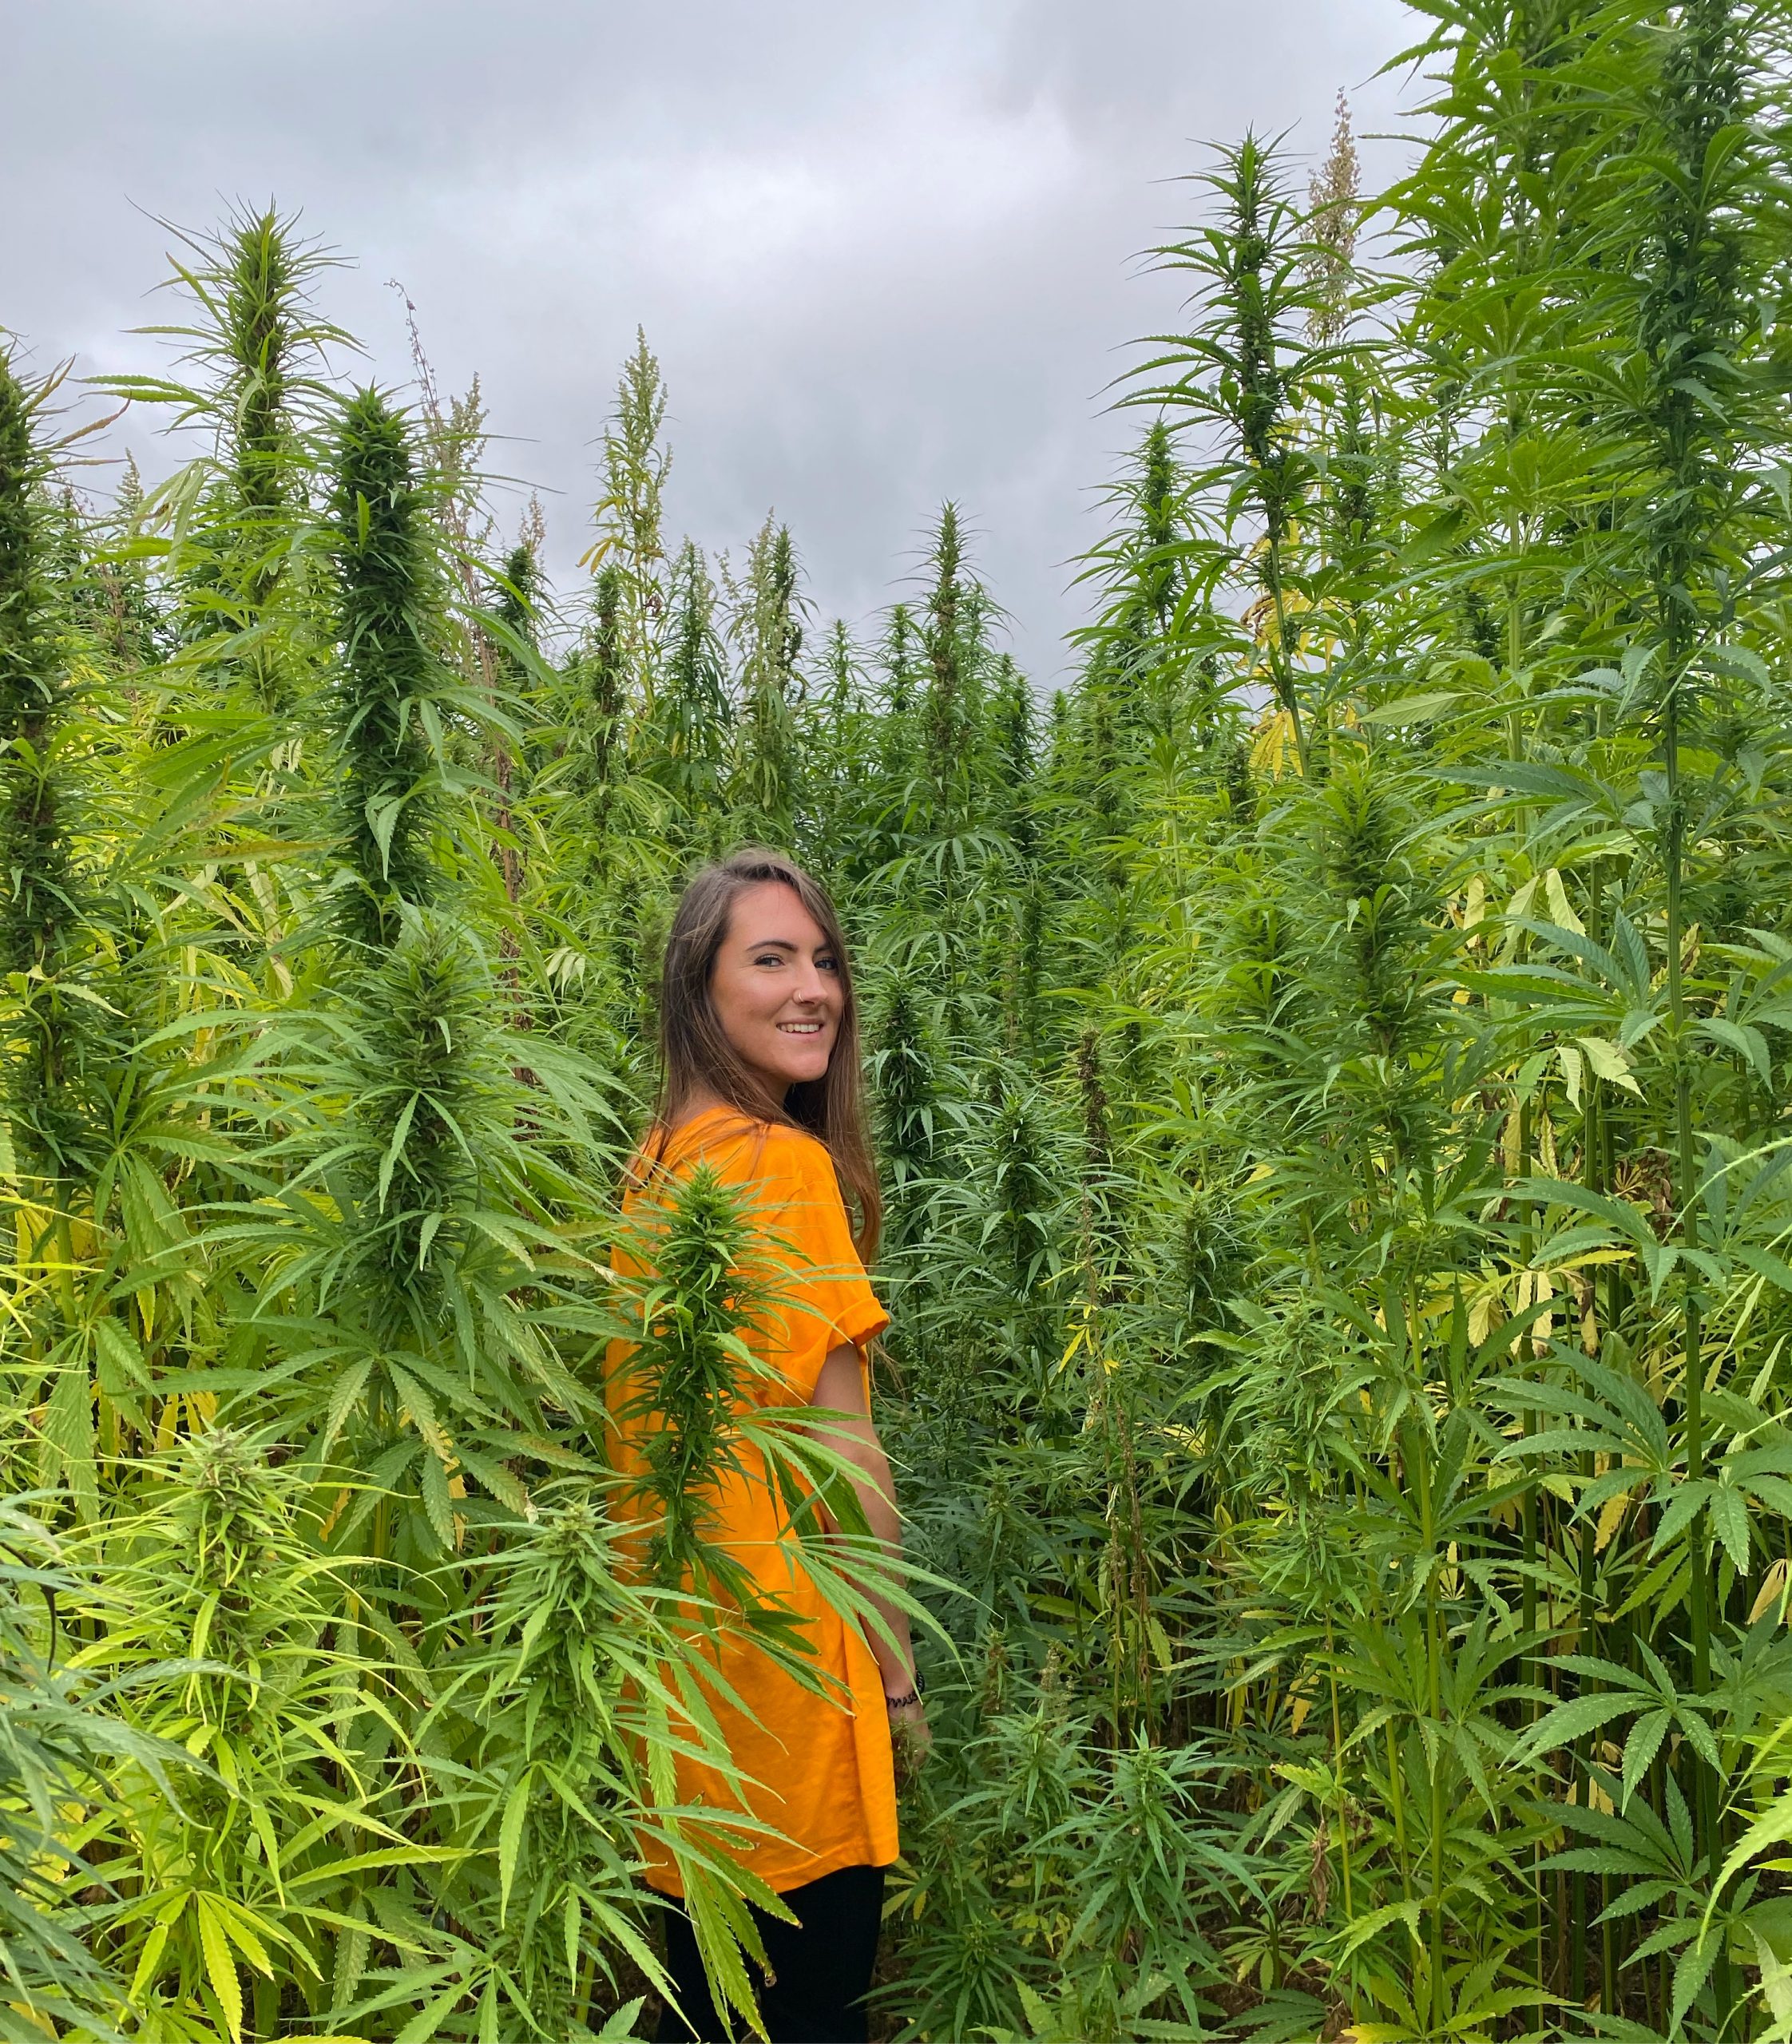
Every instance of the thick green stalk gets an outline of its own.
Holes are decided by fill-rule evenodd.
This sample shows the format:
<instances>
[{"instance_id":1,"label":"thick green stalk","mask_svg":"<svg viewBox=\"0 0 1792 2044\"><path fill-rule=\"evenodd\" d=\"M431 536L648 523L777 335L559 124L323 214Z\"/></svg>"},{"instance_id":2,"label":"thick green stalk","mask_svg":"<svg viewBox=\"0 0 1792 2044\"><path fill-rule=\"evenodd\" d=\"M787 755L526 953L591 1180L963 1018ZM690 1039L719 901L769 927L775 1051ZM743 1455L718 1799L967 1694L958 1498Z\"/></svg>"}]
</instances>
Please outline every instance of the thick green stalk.
<instances>
[{"instance_id":1,"label":"thick green stalk","mask_svg":"<svg viewBox=\"0 0 1792 2044\"><path fill-rule=\"evenodd\" d=\"M1416 1467L1418 1480L1421 1555L1426 1574L1425 1615L1428 1705L1440 1743L1427 1753L1429 1770L1432 1896L1430 1911L1430 2016L1432 2030L1441 2035L1444 2027L1445 1949L1444 1839L1446 1816L1443 1794L1439 1620L1437 1606L1435 1534L1429 1440L1424 1429L1415 1424L1409 1467ZM1412 1321L1412 1361L1422 1381L1416 1316Z\"/></svg>"},{"instance_id":2,"label":"thick green stalk","mask_svg":"<svg viewBox=\"0 0 1792 2044\"><path fill-rule=\"evenodd\" d=\"M1594 1588L1597 1521L1582 1514L1576 1549L1580 1594L1578 1651L1585 1655L1596 1654ZM1569 1917L1571 1998L1578 2004L1585 2002L1588 1887L1587 1874L1577 1870L1572 1877ZM1603 1193L1600 1100L1596 1083L1589 1079L1582 1127L1582 1171L1589 1189ZM1596 1749L1596 1735L1588 1734L1579 1753L1570 1749L1569 1767L1580 1794L1590 1800L1592 1760ZM1584 1451L1577 1457L1577 1472L1585 1483L1594 1475L1593 1455ZM1588 928L1597 933L1597 912L1589 912ZM1609 1992L1609 1974L1601 1980L1604 1991Z\"/></svg>"},{"instance_id":3,"label":"thick green stalk","mask_svg":"<svg viewBox=\"0 0 1792 2044\"><path fill-rule=\"evenodd\" d=\"M1340 1697L1337 1672L1332 1614L1328 1607L1324 1618L1330 1722L1331 1762L1338 1791L1336 1816L1340 1856L1342 1892L1346 1922L1354 1916L1348 1797L1345 1785Z\"/></svg>"},{"instance_id":4,"label":"thick green stalk","mask_svg":"<svg viewBox=\"0 0 1792 2044\"><path fill-rule=\"evenodd\" d=\"M1667 977L1673 1062L1675 1152L1675 1203L1682 1242L1689 1250L1697 1247L1699 1180L1692 1117L1691 1059L1682 957L1686 940L1683 905L1684 811L1680 780L1678 702L1681 669L1675 634L1670 632L1670 691L1663 710L1662 752L1667 810L1665 852ZM1705 1469L1701 1302L1693 1271L1685 1269L1682 1336L1684 1362L1683 1389L1686 1481L1702 1482ZM1688 1606L1694 1693L1708 1694L1711 1677L1709 1542L1706 1514L1702 1508L1693 1514L1685 1531L1689 1567ZM1715 1871L1719 1841L1718 1781L1710 1765L1694 1755L1696 1847ZM1721 2004L1728 2005L1727 1963L1717 1987Z\"/></svg>"},{"instance_id":5,"label":"thick green stalk","mask_svg":"<svg viewBox=\"0 0 1792 2044\"><path fill-rule=\"evenodd\" d=\"M1692 383L1735 384L1731 363L1743 326L1737 238L1741 207L1719 205L1725 173L1712 155L1717 139L1742 113L1744 31L1728 0L1687 0L1665 49L1655 111L1671 170L1658 178L1650 226L1652 241L1637 335L1651 379L1650 407L1657 473L1648 479L1652 501L1645 513L1663 667L1659 725L1665 816L1663 827L1669 1040L1674 1087L1675 1206L1683 1247L1697 1249L1700 1189L1694 1128L1690 1020L1684 984L1686 798L1682 777L1682 722L1694 683L1692 661L1705 604L1719 570L1715 550L1737 428L1732 414L1707 402ZM1700 1483L1705 1468L1702 1303L1694 1270L1683 1266L1683 1416L1687 1482ZM1686 1527L1692 1685L1702 1694L1711 1685L1709 1528L1701 1509ZM1696 1848L1713 1869L1719 1851L1718 1785L1714 1771L1695 1758L1694 1810ZM1728 1956L1720 1952L1712 1983L1720 2013L1732 1998Z\"/></svg>"},{"instance_id":6,"label":"thick green stalk","mask_svg":"<svg viewBox=\"0 0 1792 2044\"><path fill-rule=\"evenodd\" d=\"M1409 1903L1413 1898L1411 1860L1406 1827L1400 1746L1394 1722L1390 1717L1384 1729L1390 1777L1390 1808L1394 1823L1402 1901Z\"/></svg>"},{"instance_id":7,"label":"thick green stalk","mask_svg":"<svg viewBox=\"0 0 1792 2044\"><path fill-rule=\"evenodd\" d=\"M1524 1572L1521 1594L1521 1628L1528 1641L1535 1638L1538 1622L1536 1571L1539 1556L1538 1491L1535 1458L1527 1457L1527 1480L1521 1502L1521 1535ZM1544 1922L1540 1845L1532 1849L1528 1935L1540 1986L1545 1975L1544 1947ZM1535 1268L1534 1211L1529 1201L1523 1202L1519 1254L1522 1268L1528 1273ZM1519 1166L1521 1177L1530 1171L1532 1138L1531 1103L1528 1098L1520 1107ZM1527 1673L1532 1684L1540 1686L1544 1670L1534 1644L1528 1650ZM1527 1405L1521 1422L1527 1439L1538 1431L1536 1409ZM1534 1700L1527 1706L1530 1721L1536 1721L1540 1706ZM1527 1332L1518 1337L1522 1348L1531 1338Z\"/></svg>"}]
</instances>

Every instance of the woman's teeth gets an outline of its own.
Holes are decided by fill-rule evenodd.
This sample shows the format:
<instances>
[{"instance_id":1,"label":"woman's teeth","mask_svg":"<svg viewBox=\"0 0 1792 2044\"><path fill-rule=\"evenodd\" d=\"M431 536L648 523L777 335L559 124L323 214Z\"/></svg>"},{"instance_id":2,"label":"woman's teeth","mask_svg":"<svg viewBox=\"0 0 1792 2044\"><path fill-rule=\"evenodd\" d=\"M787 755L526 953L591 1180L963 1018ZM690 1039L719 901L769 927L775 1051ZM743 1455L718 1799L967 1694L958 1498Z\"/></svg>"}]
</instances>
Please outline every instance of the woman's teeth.
<instances>
[{"instance_id":1,"label":"woman's teeth","mask_svg":"<svg viewBox=\"0 0 1792 2044\"><path fill-rule=\"evenodd\" d=\"M811 1035L819 1033L823 1025L819 1023L786 1023L777 1025L783 1032L799 1035Z\"/></svg>"}]
</instances>

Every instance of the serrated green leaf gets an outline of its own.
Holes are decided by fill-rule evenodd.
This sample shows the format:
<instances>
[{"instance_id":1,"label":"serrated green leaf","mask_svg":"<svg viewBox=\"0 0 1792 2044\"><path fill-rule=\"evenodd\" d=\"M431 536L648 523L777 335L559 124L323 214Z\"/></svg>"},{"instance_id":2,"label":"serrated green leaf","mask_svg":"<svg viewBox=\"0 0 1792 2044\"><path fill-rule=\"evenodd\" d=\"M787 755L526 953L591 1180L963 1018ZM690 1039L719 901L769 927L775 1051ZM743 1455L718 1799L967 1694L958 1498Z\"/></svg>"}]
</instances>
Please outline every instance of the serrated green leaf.
<instances>
[{"instance_id":1,"label":"serrated green leaf","mask_svg":"<svg viewBox=\"0 0 1792 2044\"><path fill-rule=\"evenodd\" d=\"M1671 1713L1664 1708L1646 1712L1632 1726L1624 1749L1622 1772L1623 1799L1627 1806L1637 1784L1652 1762L1672 1721Z\"/></svg>"},{"instance_id":2,"label":"serrated green leaf","mask_svg":"<svg viewBox=\"0 0 1792 2044\"><path fill-rule=\"evenodd\" d=\"M211 1897L200 1892L193 1899L207 1975L236 2044L241 2044L244 2005L236 1964L219 1913Z\"/></svg>"},{"instance_id":3,"label":"serrated green leaf","mask_svg":"<svg viewBox=\"0 0 1792 2044\"><path fill-rule=\"evenodd\" d=\"M525 1770L509 1791L501 1821L498 1848L501 1924L505 1919L533 1792L533 1770Z\"/></svg>"}]
</instances>

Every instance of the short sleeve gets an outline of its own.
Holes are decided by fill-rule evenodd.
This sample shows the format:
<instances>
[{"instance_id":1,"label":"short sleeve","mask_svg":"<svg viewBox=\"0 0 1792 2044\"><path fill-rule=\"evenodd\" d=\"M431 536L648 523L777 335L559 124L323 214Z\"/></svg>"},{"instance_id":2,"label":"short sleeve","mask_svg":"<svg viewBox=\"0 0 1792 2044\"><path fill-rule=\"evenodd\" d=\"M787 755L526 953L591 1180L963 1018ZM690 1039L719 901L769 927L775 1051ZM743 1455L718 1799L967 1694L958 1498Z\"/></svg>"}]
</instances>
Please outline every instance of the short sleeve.
<instances>
[{"instance_id":1,"label":"short sleeve","mask_svg":"<svg viewBox=\"0 0 1792 2044\"><path fill-rule=\"evenodd\" d=\"M767 1155L759 1224L767 1250L765 1281L772 1298L765 1319L775 1362L799 1398L811 1400L827 1355L843 1345L862 1349L889 1325L889 1316L873 1290L857 1251L831 1160L823 1146L811 1137L779 1131L775 1156Z\"/></svg>"}]
</instances>

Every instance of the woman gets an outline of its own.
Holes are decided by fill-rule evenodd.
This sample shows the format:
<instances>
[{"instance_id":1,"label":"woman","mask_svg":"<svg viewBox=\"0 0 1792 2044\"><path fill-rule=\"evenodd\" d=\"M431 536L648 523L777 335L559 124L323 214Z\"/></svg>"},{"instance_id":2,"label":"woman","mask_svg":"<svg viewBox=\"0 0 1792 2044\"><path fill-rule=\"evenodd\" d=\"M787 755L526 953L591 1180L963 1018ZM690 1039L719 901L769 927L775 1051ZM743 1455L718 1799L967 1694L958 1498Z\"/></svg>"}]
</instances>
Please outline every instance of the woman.
<instances>
[{"instance_id":1,"label":"woman","mask_svg":"<svg viewBox=\"0 0 1792 2044\"><path fill-rule=\"evenodd\" d=\"M668 942L660 991L661 1076L657 1110L637 1158L625 1209L637 1210L702 1163L738 1190L767 1242L778 1245L778 1310L749 1341L775 1373L743 1389L760 1402L803 1403L847 1416L832 1439L849 1461L870 1529L893 1555L901 1536L890 1472L870 1414L867 1348L888 1323L863 1271L875 1248L881 1204L866 1130L855 1004L842 934L827 895L804 871L774 853L747 850L702 871L684 890ZM885 1870L898 1853L893 1747L918 1760L928 1740L906 1618L881 1605L889 1637L845 1623L809 1583L769 1485L734 1477L716 1486L714 1537L804 1623L823 1692L802 1685L738 1631L716 1643L720 1673L739 1702L714 1696L736 1777L680 1758L679 1802L743 1812L770 1830L728 1832L729 1852L781 1895L795 1923L756 1911L771 1972L755 1983L771 2039L846 2044L867 2036L864 2005L876 1953ZM668 1896L668 1963L688 2025L668 2008L660 2039L722 2037L671 1859L650 1849L648 1880ZM628 1349L619 1344L610 1357L611 1409L618 1423L617 1463L625 1473L639 1468L640 1402L626 1393ZM855 1237L841 1193L843 1182L858 1212Z\"/></svg>"}]
</instances>

